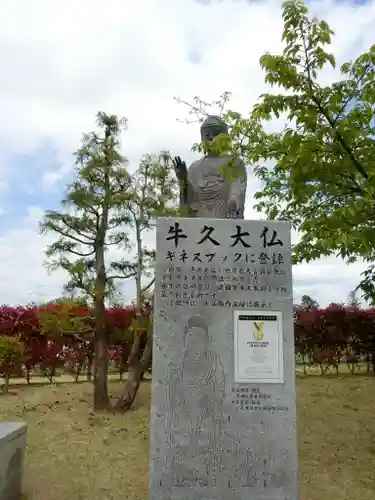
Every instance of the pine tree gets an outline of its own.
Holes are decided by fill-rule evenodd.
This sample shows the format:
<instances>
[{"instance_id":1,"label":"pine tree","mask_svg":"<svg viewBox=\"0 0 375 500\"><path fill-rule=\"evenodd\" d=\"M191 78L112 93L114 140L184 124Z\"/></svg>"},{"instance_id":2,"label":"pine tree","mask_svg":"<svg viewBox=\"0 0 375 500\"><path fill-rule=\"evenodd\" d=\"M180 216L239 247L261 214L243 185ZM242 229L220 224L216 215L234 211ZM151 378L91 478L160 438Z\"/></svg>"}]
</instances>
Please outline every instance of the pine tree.
<instances>
[{"instance_id":1,"label":"pine tree","mask_svg":"<svg viewBox=\"0 0 375 500\"><path fill-rule=\"evenodd\" d=\"M95 329L94 340L95 360L93 409L97 410L106 409L109 405L107 381L108 363L105 300L115 291L117 280L136 276L132 262L125 260L111 260L108 250L114 247L129 251L130 245L128 229L129 218L124 206L128 200L132 180L127 169L127 162L120 152L120 135L126 120L100 112L97 116L98 131L83 136L82 145L76 153L76 167L74 180L67 188L61 204L62 210L47 210L40 226L41 233L57 233L57 240L49 246L46 252L49 270L64 269L68 275L68 281L65 287L67 292L79 291L92 300Z\"/></svg>"}]
</instances>

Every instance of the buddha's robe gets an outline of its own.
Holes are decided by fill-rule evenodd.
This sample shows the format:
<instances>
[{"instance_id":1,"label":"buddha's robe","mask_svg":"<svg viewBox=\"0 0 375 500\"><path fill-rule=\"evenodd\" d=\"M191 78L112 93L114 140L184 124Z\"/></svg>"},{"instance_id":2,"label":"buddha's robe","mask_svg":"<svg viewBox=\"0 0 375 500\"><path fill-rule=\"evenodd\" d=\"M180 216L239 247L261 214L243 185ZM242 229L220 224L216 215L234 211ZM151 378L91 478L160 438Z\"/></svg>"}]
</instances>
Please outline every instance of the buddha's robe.
<instances>
[{"instance_id":1,"label":"buddha's robe","mask_svg":"<svg viewBox=\"0 0 375 500\"><path fill-rule=\"evenodd\" d=\"M195 217L220 218L231 218L234 216L230 212L230 201L235 199L238 212L236 217L244 219L244 209L246 192L247 180L246 168L242 160L238 158L234 159L227 155L216 157L207 156L191 164L188 170L188 204L192 210Z\"/></svg>"}]
</instances>

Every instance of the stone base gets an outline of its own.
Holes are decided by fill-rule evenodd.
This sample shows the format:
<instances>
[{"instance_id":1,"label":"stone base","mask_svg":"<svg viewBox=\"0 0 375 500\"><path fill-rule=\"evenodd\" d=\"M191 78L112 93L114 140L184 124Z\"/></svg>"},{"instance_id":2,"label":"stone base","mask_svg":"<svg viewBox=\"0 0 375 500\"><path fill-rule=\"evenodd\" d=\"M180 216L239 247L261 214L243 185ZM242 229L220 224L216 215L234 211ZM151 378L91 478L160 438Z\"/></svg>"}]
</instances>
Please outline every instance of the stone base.
<instances>
[{"instance_id":1,"label":"stone base","mask_svg":"<svg viewBox=\"0 0 375 500\"><path fill-rule=\"evenodd\" d=\"M20 500L22 484L24 454L26 442L26 437L27 425L23 422L0 422L0 500Z\"/></svg>"}]
</instances>

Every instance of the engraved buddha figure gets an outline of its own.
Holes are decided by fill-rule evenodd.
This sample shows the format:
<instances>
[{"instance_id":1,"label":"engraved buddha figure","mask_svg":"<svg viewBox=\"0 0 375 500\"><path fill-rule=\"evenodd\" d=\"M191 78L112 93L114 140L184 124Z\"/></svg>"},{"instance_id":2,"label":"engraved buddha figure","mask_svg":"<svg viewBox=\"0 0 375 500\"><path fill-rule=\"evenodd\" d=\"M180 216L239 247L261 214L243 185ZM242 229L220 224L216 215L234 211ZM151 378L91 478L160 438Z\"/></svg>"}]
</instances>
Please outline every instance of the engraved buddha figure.
<instances>
[{"instance_id":1,"label":"engraved buddha figure","mask_svg":"<svg viewBox=\"0 0 375 500\"><path fill-rule=\"evenodd\" d=\"M169 431L174 431L172 453L177 456L174 461L174 484L179 485L190 485L198 483L206 485L211 484L216 481L215 477L218 471L220 452L220 446L222 439L222 404L225 392L225 384L224 371L218 356L210 347L210 340L206 323L200 315L190 317L185 328L185 341L178 376L174 375L173 388L170 394L172 398L171 405L180 404L180 411L184 414L185 428L179 430L172 424ZM183 446L177 444L186 442Z\"/></svg>"},{"instance_id":2,"label":"engraved buddha figure","mask_svg":"<svg viewBox=\"0 0 375 500\"><path fill-rule=\"evenodd\" d=\"M185 163L178 156L174 160L175 171L181 187L180 204L188 207L188 215L192 217L223 218L244 218L244 210L247 182L246 168L242 160L227 154L223 155L218 155L212 146L212 140L220 134L228 134L228 127L219 116L208 116L201 126L201 139L205 152L205 157L192 163L187 170Z\"/></svg>"}]
</instances>

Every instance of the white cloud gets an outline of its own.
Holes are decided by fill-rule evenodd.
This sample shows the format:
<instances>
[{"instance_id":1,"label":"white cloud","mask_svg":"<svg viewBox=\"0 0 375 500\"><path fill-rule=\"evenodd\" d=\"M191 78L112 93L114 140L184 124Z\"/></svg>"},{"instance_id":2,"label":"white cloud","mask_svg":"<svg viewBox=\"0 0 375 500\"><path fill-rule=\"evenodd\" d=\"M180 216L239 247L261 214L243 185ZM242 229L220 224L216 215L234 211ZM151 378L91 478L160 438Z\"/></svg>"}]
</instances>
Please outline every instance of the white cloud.
<instances>
[{"instance_id":1,"label":"white cloud","mask_svg":"<svg viewBox=\"0 0 375 500\"><path fill-rule=\"evenodd\" d=\"M63 278L63 271L49 276L43 267L44 256L42 250L51 239L38 237L38 222L44 213L39 207L29 207L26 216L20 225L0 236L0 271L1 275L0 286L1 303L13 304L37 302L57 297L61 294L61 285Z\"/></svg>"},{"instance_id":2,"label":"white cloud","mask_svg":"<svg viewBox=\"0 0 375 500\"><path fill-rule=\"evenodd\" d=\"M196 95L208 100L217 98L224 89L233 91L233 107L244 112L250 109L256 98L265 88L258 62L260 55L266 51L280 51L281 21L279 1L252 2L227 0L208 3L189 0L140 0L133 2L118 0L63 0L14 0L10 2L1 3L0 58L2 62L0 85L0 103L3 119L0 123L0 184L5 187L7 183L7 160L13 153L34 153L45 140L52 142L62 166L59 170L45 171L39 182L48 188L67 173L72 166L71 153L78 146L81 134L92 129L96 111L101 110L127 116L130 130L124 135L124 153L135 163L142 153L168 149L190 161L194 156L189 150L191 145L198 137L198 128L176 122L176 117L185 118L187 110L173 102L173 95L188 99ZM36 234L35 212L31 211L22 223L2 236L0 251L2 300L9 302L28 301L58 295L62 275L47 276L42 267L44 241ZM373 43L373 30L375 26L375 4L358 5L323 0L310 3L312 11L327 20L336 33L332 49L340 63L355 56ZM349 268L333 258L317 264L298 266L295 271L297 296L304 292L304 283L322 303L346 298L347 292L358 280L361 267ZM257 218L250 205L256 182L249 179L247 217ZM326 282L328 273L333 282Z\"/></svg>"}]
</instances>

